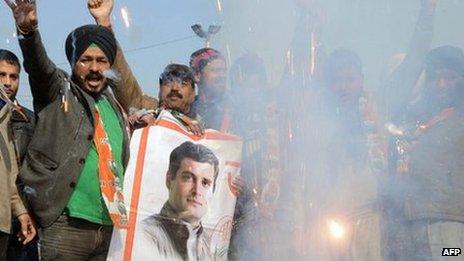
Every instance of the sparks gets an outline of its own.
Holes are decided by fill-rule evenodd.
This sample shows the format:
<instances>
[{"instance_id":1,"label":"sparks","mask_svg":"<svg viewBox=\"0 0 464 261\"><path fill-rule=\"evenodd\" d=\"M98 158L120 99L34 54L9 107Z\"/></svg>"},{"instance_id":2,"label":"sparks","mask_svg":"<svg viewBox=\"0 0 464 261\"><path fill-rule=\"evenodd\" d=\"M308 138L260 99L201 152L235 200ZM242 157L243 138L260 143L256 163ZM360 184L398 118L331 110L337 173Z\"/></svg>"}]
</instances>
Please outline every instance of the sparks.
<instances>
[{"instance_id":1,"label":"sparks","mask_svg":"<svg viewBox=\"0 0 464 261\"><path fill-rule=\"evenodd\" d=\"M128 28L130 27L130 21L128 9L127 7L122 7L121 10L121 15L124 22L125 27Z\"/></svg>"},{"instance_id":2,"label":"sparks","mask_svg":"<svg viewBox=\"0 0 464 261\"><path fill-rule=\"evenodd\" d=\"M293 50L289 49L291 50L288 50L287 55L287 62L289 66L291 76L294 76L295 75L294 64L294 57Z\"/></svg>"},{"instance_id":3,"label":"sparks","mask_svg":"<svg viewBox=\"0 0 464 261\"><path fill-rule=\"evenodd\" d=\"M315 33L313 32L311 32L311 43L310 62L310 73L312 77L314 74L316 59L315 54L316 56L316 44Z\"/></svg>"},{"instance_id":4,"label":"sparks","mask_svg":"<svg viewBox=\"0 0 464 261\"><path fill-rule=\"evenodd\" d=\"M231 54L229 44L226 44L226 50L229 64L233 63L232 62L231 58Z\"/></svg>"},{"instance_id":5,"label":"sparks","mask_svg":"<svg viewBox=\"0 0 464 261\"><path fill-rule=\"evenodd\" d=\"M222 12L222 7L221 0L217 0L217 5L219 13L220 12Z\"/></svg>"}]
</instances>

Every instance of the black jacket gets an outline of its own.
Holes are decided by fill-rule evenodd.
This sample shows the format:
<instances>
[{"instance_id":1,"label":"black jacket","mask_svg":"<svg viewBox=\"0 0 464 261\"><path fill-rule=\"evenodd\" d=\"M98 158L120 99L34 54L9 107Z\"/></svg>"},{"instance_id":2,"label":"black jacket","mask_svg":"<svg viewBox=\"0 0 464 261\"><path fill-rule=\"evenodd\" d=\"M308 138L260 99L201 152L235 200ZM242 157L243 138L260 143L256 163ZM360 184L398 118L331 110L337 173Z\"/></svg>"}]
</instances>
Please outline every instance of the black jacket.
<instances>
[{"instance_id":1,"label":"black jacket","mask_svg":"<svg viewBox=\"0 0 464 261\"><path fill-rule=\"evenodd\" d=\"M35 131L28 148L20 173L20 177L25 186L24 191L38 223L43 227L49 226L61 215L67 204L77 183L85 162L86 157L93 141L95 106L94 98L88 94L72 82L68 85L66 73L59 69L48 57L41 41L40 34L36 32L19 40L24 59L24 67L29 76L29 81L34 101L34 109L37 116L37 122ZM124 114L114 97L110 87L101 94L106 96L117 113L123 130L127 127ZM123 166L127 166L129 155L129 138L128 133L124 132ZM68 100L68 110L66 113L63 107L62 98L67 92Z\"/></svg>"}]
</instances>

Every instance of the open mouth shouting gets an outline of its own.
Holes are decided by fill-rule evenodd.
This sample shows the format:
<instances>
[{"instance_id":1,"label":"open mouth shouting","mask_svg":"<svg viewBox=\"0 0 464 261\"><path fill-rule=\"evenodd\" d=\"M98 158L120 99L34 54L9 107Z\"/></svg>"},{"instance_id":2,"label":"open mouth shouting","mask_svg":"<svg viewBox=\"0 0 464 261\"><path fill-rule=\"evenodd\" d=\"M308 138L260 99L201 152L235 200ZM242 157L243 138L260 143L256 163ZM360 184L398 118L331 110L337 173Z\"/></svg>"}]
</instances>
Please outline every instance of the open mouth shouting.
<instances>
[{"instance_id":1,"label":"open mouth shouting","mask_svg":"<svg viewBox=\"0 0 464 261\"><path fill-rule=\"evenodd\" d=\"M102 85L104 81L104 76L99 73L90 73L86 76L85 81L86 83L90 89L97 89Z\"/></svg>"}]
</instances>

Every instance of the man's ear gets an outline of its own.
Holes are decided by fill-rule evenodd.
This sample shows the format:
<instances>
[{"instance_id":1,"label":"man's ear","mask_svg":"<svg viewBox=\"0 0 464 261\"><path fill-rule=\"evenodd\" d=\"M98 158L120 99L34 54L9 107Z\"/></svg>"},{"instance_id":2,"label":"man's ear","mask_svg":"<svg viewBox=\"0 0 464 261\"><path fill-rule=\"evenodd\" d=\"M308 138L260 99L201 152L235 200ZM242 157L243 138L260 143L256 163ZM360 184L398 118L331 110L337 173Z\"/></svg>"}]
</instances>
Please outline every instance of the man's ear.
<instances>
[{"instance_id":1,"label":"man's ear","mask_svg":"<svg viewBox=\"0 0 464 261\"><path fill-rule=\"evenodd\" d=\"M201 78L201 73L200 72L196 72L194 75L195 83L199 83Z\"/></svg>"},{"instance_id":2,"label":"man's ear","mask_svg":"<svg viewBox=\"0 0 464 261\"><path fill-rule=\"evenodd\" d=\"M194 102L196 94L195 93L195 89L193 89L193 91L189 98L190 105L191 104Z\"/></svg>"},{"instance_id":3,"label":"man's ear","mask_svg":"<svg viewBox=\"0 0 464 261\"><path fill-rule=\"evenodd\" d=\"M171 182L172 181L170 171L168 170L166 174L166 186L168 190L170 190Z\"/></svg>"}]
</instances>

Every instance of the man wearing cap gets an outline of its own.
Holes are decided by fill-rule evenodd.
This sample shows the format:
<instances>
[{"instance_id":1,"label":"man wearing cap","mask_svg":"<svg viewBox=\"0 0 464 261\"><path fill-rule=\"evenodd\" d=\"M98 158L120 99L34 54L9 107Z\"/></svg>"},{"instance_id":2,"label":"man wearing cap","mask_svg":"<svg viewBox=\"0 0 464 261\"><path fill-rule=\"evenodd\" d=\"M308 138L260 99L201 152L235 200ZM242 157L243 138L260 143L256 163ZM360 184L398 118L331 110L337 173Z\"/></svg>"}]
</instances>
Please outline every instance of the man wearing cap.
<instances>
[{"instance_id":1,"label":"man wearing cap","mask_svg":"<svg viewBox=\"0 0 464 261\"><path fill-rule=\"evenodd\" d=\"M113 227L124 228L127 224L127 215L122 195L123 173L129 157L128 140L124 115L110 89L116 84L106 77L116 54L116 42L111 31L100 26L90 25L79 27L70 33L66 41L66 54L71 66L72 72L70 77L49 59L44 49L37 26L36 4L32 1L7 1L13 12L18 32L21 36L19 41L24 59L24 66L29 78L35 111L37 115L37 126L20 173L30 205L38 223L42 228L40 236L40 250L42 260L105 260L108 249Z\"/></svg>"},{"instance_id":2,"label":"man wearing cap","mask_svg":"<svg viewBox=\"0 0 464 261\"><path fill-rule=\"evenodd\" d=\"M192 106L193 112L202 116L205 122L207 127L222 131L226 131L230 130L230 121L228 109L228 104L226 83L227 77L227 67L225 59L219 51L211 48L204 48L194 52L190 58L190 67L192 68L198 88L198 93Z\"/></svg>"}]
</instances>

